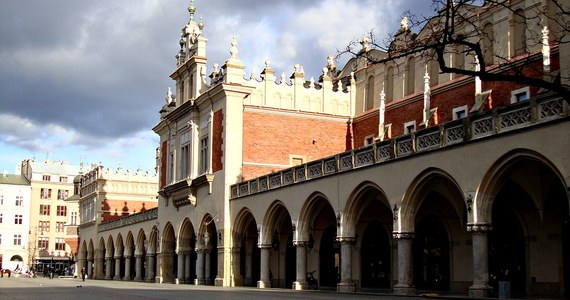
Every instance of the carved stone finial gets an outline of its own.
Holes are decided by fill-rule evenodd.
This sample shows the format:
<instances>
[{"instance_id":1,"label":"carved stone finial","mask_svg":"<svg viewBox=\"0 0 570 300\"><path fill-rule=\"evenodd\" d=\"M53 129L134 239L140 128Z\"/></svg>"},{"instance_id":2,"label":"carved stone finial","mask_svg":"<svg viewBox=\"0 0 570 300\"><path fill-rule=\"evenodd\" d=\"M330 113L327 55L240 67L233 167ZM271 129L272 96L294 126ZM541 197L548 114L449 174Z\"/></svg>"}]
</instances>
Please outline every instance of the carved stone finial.
<instances>
[{"instance_id":1,"label":"carved stone finial","mask_svg":"<svg viewBox=\"0 0 570 300\"><path fill-rule=\"evenodd\" d=\"M235 36L233 37L232 38L230 52L230 58L233 59L237 59L238 50L237 47L238 41L237 43L237 38Z\"/></svg>"},{"instance_id":2,"label":"carved stone finial","mask_svg":"<svg viewBox=\"0 0 570 300\"><path fill-rule=\"evenodd\" d=\"M270 60L268 59L266 59L264 63L265 64L265 68L270 68Z\"/></svg>"},{"instance_id":3,"label":"carved stone finial","mask_svg":"<svg viewBox=\"0 0 570 300\"><path fill-rule=\"evenodd\" d=\"M400 29L403 31L405 31L409 30L409 21L408 17L404 16L401 21L400 25Z\"/></svg>"},{"instance_id":4,"label":"carved stone finial","mask_svg":"<svg viewBox=\"0 0 570 300\"><path fill-rule=\"evenodd\" d=\"M362 41L360 43L362 46L361 52L365 52L369 51L369 39L367 35L364 35Z\"/></svg>"},{"instance_id":5,"label":"carved stone finial","mask_svg":"<svg viewBox=\"0 0 570 300\"><path fill-rule=\"evenodd\" d=\"M166 104L168 104L172 102L173 101L172 92L170 87L168 87L167 93L167 97L165 98L166 102Z\"/></svg>"},{"instance_id":6,"label":"carved stone finial","mask_svg":"<svg viewBox=\"0 0 570 300\"><path fill-rule=\"evenodd\" d=\"M283 72L280 77L280 81L281 83L285 83L286 77L284 72Z\"/></svg>"},{"instance_id":7,"label":"carved stone finial","mask_svg":"<svg viewBox=\"0 0 570 300\"><path fill-rule=\"evenodd\" d=\"M332 69L334 69L335 68L334 59L332 55L328 55L330 56L327 56L327 68Z\"/></svg>"}]
</instances>

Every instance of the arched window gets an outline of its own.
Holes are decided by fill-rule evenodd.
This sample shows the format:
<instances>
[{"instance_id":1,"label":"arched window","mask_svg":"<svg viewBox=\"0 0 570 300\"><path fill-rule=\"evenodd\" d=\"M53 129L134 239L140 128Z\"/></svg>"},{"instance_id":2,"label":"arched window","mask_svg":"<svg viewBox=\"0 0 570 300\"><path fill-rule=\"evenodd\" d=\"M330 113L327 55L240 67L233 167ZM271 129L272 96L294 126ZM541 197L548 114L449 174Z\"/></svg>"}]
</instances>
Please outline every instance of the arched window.
<instances>
[{"instance_id":1,"label":"arched window","mask_svg":"<svg viewBox=\"0 0 570 300\"><path fill-rule=\"evenodd\" d=\"M374 76L370 76L368 77L367 86L367 90L365 102L365 110L369 110L373 108L374 106L374 94L375 96L374 87Z\"/></svg>"},{"instance_id":2,"label":"arched window","mask_svg":"<svg viewBox=\"0 0 570 300\"><path fill-rule=\"evenodd\" d=\"M430 86L434 86L438 84L439 84L439 64L437 60L431 60L428 67L428 73L430 77Z\"/></svg>"},{"instance_id":3,"label":"arched window","mask_svg":"<svg viewBox=\"0 0 570 300\"><path fill-rule=\"evenodd\" d=\"M465 46L463 45L458 45L455 47L454 60L454 67L462 69L466 68L465 67Z\"/></svg>"},{"instance_id":4,"label":"arched window","mask_svg":"<svg viewBox=\"0 0 570 300\"><path fill-rule=\"evenodd\" d=\"M387 68L386 74L386 80L385 89L386 101L392 101L394 98L394 67L391 66Z\"/></svg>"},{"instance_id":5,"label":"arched window","mask_svg":"<svg viewBox=\"0 0 570 300\"><path fill-rule=\"evenodd\" d=\"M486 23L483 28L481 40L481 44L482 48L484 61L486 65L491 65L493 64L494 56L494 45L493 47L494 40L494 36L493 25L490 23Z\"/></svg>"},{"instance_id":6,"label":"arched window","mask_svg":"<svg viewBox=\"0 0 570 300\"><path fill-rule=\"evenodd\" d=\"M517 9L513 15L513 36L514 56L516 56L527 53L526 40L526 23L525 14L522 9Z\"/></svg>"},{"instance_id":7,"label":"arched window","mask_svg":"<svg viewBox=\"0 0 570 300\"><path fill-rule=\"evenodd\" d=\"M415 57L413 56L408 59L407 67L406 82L406 91L405 95L409 95L414 93L415 91Z\"/></svg>"}]
</instances>

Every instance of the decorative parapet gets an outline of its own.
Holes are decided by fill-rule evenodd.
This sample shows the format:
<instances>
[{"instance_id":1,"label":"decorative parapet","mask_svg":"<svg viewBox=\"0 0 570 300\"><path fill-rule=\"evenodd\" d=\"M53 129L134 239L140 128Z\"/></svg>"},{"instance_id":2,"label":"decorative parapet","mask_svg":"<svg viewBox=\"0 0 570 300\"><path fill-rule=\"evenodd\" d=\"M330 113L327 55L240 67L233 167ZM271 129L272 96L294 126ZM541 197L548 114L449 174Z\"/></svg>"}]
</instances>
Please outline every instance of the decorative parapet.
<instances>
[{"instance_id":1,"label":"decorative parapet","mask_svg":"<svg viewBox=\"0 0 570 300\"><path fill-rule=\"evenodd\" d=\"M130 216L123 217L110 221L102 223L98 225L98 232L100 232L118 228L127 226L143 222L150 220L157 219L158 217L158 208L153 208L145 211L129 215Z\"/></svg>"},{"instance_id":2,"label":"decorative parapet","mask_svg":"<svg viewBox=\"0 0 570 300\"><path fill-rule=\"evenodd\" d=\"M368 166L380 164L400 158L440 149L474 140L502 134L561 119L567 119L570 115L570 109L562 98L546 95L533 99L482 113L471 115L463 119L447 122L412 133L359 148L276 172L230 186L231 199L242 197L306 181L341 173Z\"/></svg>"}]
</instances>

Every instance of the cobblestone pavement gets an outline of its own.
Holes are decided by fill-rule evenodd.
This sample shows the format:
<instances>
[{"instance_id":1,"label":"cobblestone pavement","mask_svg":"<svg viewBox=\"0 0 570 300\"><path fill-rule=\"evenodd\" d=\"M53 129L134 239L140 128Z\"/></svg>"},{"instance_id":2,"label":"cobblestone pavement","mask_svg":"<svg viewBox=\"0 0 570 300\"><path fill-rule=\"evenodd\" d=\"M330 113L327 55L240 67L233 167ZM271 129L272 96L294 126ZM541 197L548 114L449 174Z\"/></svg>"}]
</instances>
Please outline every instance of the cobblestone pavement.
<instances>
[{"instance_id":1,"label":"cobblestone pavement","mask_svg":"<svg viewBox=\"0 0 570 300\"><path fill-rule=\"evenodd\" d=\"M40 277L36 278L5 278L0 278L0 300L31 300L35 299L46 300L65 300L118 299L122 300L139 299L151 300L156 299L167 299L171 300L182 299L206 299L210 300L219 299L243 299L252 300L261 299L265 300L274 299L345 299L349 298L360 299L387 299L392 298L403 299L419 299L415 297L397 297L382 295L350 294L341 294L334 292L310 291L296 291L284 289L231 288L225 287L161 284L122 281L88 280L83 282L79 279L65 278L67 279L57 278L52 279Z\"/></svg>"}]
</instances>

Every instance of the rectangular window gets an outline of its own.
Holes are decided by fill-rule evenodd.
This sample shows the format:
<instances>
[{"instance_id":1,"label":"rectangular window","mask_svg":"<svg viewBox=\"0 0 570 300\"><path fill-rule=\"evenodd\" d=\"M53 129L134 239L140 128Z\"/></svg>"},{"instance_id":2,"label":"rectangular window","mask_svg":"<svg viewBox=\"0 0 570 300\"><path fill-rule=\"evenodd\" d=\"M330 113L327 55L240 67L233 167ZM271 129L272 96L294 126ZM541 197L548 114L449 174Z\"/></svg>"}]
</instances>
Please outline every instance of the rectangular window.
<instances>
[{"instance_id":1,"label":"rectangular window","mask_svg":"<svg viewBox=\"0 0 570 300\"><path fill-rule=\"evenodd\" d=\"M0 213L0 225L3 221L3 214Z\"/></svg>"},{"instance_id":2,"label":"rectangular window","mask_svg":"<svg viewBox=\"0 0 570 300\"><path fill-rule=\"evenodd\" d=\"M203 174L208 172L209 170L209 140L207 135L200 140L200 173Z\"/></svg>"},{"instance_id":3,"label":"rectangular window","mask_svg":"<svg viewBox=\"0 0 570 300\"><path fill-rule=\"evenodd\" d=\"M67 207L65 206L59 206L58 204L57 209L57 216L67 216Z\"/></svg>"},{"instance_id":4,"label":"rectangular window","mask_svg":"<svg viewBox=\"0 0 570 300\"><path fill-rule=\"evenodd\" d=\"M66 183L68 179L66 176L60 176L59 178L59 182L64 183Z\"/></svg>"},{"instance_id":5,"label":"rectangular window","mask_svg":"<svg viewBox=\"0 0 570 300\"><path fill-rule=\"evenodd\" d=\"M404 134L409 134L413 132L415 132L416 126L416 121L409 121L411 122L406 122L404 125Z\"/></svg>"},{"instance_id":6,"label":"rectangular window","mask_svg":"<svg viewBox=\"0 0 570 300\"><path fill-rule=\"evenodd\" d=\"M511 104L521 102L526 100L530 98L530 92L529 87L526 87L511 91Z\"/></svg>"},{"instance_id":7,"label":"rectangular window","mask_svg":"<svg viewBox=\"0 0 570 300\"><path fill-rule=\"evenodd\" d=\"M178 179L180 180L185 179L190 177L190 131L185 131L180 136L180 153Z\"/></svg>"},{"instance_id":8,"label":"rectangular window","mask_svg":"<svg viewBox=\"0 0 570 300\"><path fill-rule=\"evenodd\" d=\"M51 179L50 175L43 175L42 178L43 181L49 181L47 182L51 181Z\"/></svg>"},{"instance_id":9,"label":"rectangular window","mask_svg":"<svg viewBox=\"0 0 570 300\"><path fill-rule=\"evenodd\" d=\"M68 190L58 189L58 198L56 199L60 200L63 200L67 198L68 198L68 194L69 192Z\"/></svg>"},{"instance_id":10,"label":"rectangular window","mask_svg":"<svg viewBox=\"0 0 570 300\"><path fill-rule=\"evenodd\" d=\"M60 233L64 232L64 228L65 222L56 222L56 232Z\"/></svg>"},{"instance_id":11,"label":"rectangular window","mask_svg":"<svg viewBox=\"0 0 570 300\"><path fill-rule=\"evenodd\" d=\"M374 140L374 137L373 136L369 136L365 138L364 142L364 146L367 146L373 144Z\"/></svg>"},{"instance_id":12,"label":"rectangular window","mask_svg":"<svg viewBox=\"0 0 570 300\"><path fill-rule=\"evenodd\" d=\"M49 245L49 238L47 237L39 237L38 240L38 247L41 251L42 250L48 249Z\"/></svg>"},{"instance_id":13,"label":"rectangular window","mask_svg":"<svg viewBox=\"0 0 570 300\"><path fill-rule=\"evenodd\" d=\"M2 234L0 234L0 246L2 243Z\"/></svg>"},{"instance_id":14,"label":"rectangular window","mask_svg":"<svg viewBox=\"0 0 570 300\"><path fill-rule=\"evenodd\" d=\"M45 232L49 232L50 230L50 221L39 221L39 226L38 226L41 234L43 234Z\"/></svg>"},{"instance_id":15,"label":"rectangular window","mask_svg":"<svg viewBox=\"0 0 570 300\"><path fill-rule=\"evenodd\" d=\"M14 234L14 241L13 245L18 246L18 245L22 245L22 238L21 234Z\"/></svg>"},{"instance_id":16,"label":"rectangular window","mask_svg":"<svg viewBox=\"0 0 570 300\"><path fill-rule=\"evenodd\" d=\"M51 189L43 188L40 191L41 195L40 196L41 199L51 199L51 191L52 191Z\"/></svg>"},{"instance_id":17,"label":"rectangular window","mask_svg":"<svg viewBox=\"0 0 570 300\"><path fill-rule=\"evenodd\" d=\"M3 205L4 196L0 194L0 205Z\"/></svg>"},{"instance_id":18,"label":"rectangular window","mask_svg":"<svg viewBox=\"0 0 570 300\"><path fill-rule=\"evenodd\" d=\"M16 196L16 198L15 205L18 206L23 206L23 196Z\"/></svg>"},{"instance_id":19,"label":"rectangular window","mask_svg":"<svg viewBox=\"0 0 570 300\"><path fill-rule=\"evenodd\" d=\"M76 225L77 223L77 218L78 212L71 212L70 224L72 225Z\"/></svg>"},{"instance_id":20,"label":"rectangular window","mask_svg":"<svg viewBox=\"0 0 570 300\"><path fill-rule=\"evenodd\" d=\"M19 225L21 225L23 222L23 215L15 215L15 217L14 224Z\"/></svg>"},{"instance_id":21,"label":"rectangular window","mask_svg":"<svg viewBox=\"0 0 570 300\"><path fill-rule=\"evenodd\" d=\"M50 213L50 205L40 205L40 215L48 215L49 217Z\"/></svg>"},{"instance_id":22,"label":"rectangular window","mask_svg":"<svg viewBox=\"0 0 570 300\"><path fill-rule=\"evenodd\" d=\"M452 112L453 116L453 120L456 120L464 118L467 116L467 105L464 105L464 106L453 108Z\"/></svg>"},{"instance_id":23,"label":"rectangular window","mask_svg":"<svg viewBox=\"0 0 570 300\"><path fill-rule=\"evenodd\" d=\"M56 238L55 250L58 250L65 251L65 243L64 238Z\"/></svg>"}]
</instances>

